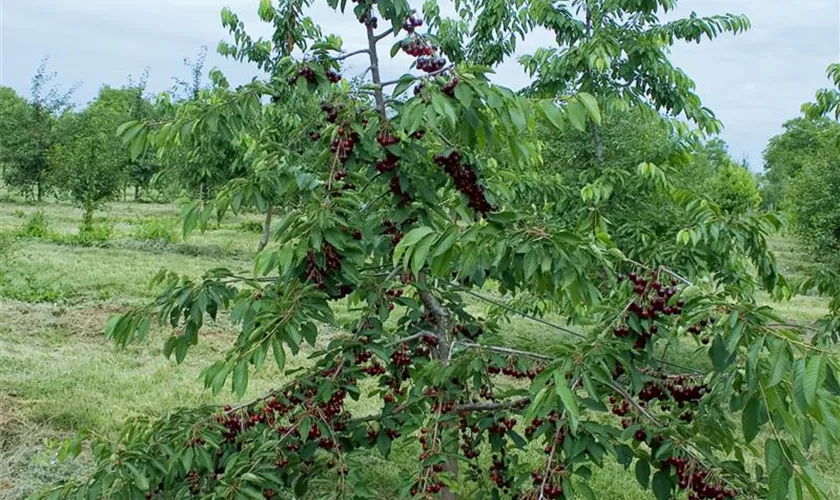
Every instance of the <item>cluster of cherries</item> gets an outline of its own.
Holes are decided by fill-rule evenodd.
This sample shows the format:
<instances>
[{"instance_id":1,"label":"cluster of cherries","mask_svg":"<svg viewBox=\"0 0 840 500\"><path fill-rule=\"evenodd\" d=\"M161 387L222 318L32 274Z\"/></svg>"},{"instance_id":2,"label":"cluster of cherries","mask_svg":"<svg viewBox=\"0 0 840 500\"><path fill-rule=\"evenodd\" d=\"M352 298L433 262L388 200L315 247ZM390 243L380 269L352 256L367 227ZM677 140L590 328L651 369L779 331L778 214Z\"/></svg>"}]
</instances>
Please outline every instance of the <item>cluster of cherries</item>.
<instances>
[{"instance_id":1,"label":"cluster of cherries","mask_svg":"<svg viewBox=\"0 0 840 500\"><path fill-rule=\"evenodd\" d=\"M391 220L386 220L382 223L385 227L385 231L383 233L387 235L392 236L392 245L395 247L400 242L404 235L404 234Z\"/></svg>"},{"instance_id":2,"label":"cluster of cherries","mask_svg":"<svg viewBox=\"0 0 840 500\"><path fill-rule=\"evenodd\" d=\"M443 69L446 65L446 59L442 57L427 56L423 56L416 59L416 66L418 69L427 73L432 73L437 72Z\"/></svg>"},{"instance_id":3,"label":"cluster of cherries","mask_svg":"<svg viewBox=\"0 0 840 500\"><path fill-rule=\"evenodd\" d=\"M631 271L626 277L633 285L633 292L640 297L629 304L626 318L632 314L643 320L657 319L663 316L681 316L684 301L679 300L672 306L668 305L671 298L678 293L676 280L672 279L669 287L662 283L654 275L650 280ZM614 335L619 338L625 338L635 334L634 348L642 350L646 347L647 343L658 330L658 324L651 324L646 331L634 331L626 324L621 324L613 330ZM624 276L619 275L619 281L624 280Z\"/></svg>"},{"instance_id":4,"label":"cluster of cherries","mask_svg":"<svg viewBox=\"0 0 840 500\"><path fill-rule=\"evenodd\" d=\"M738 492L733 489L729 489L719 484L712 484L710 481L710 474L706 471L698 468L696 464L689 463L689 460L683 457L671 457L661 464L664 468L672 466L675 467L678 478L678 488L685 490L689 490L688 500L700 500L704 499L713 500L722 500L736 497Z\"/></svg>"},{"instance_id":5,"label":"cluster of cherries","mask_svg":"<svg viewBox=\"0 0 840 500\"><path fill-rule=\"evenodd\" d=\"M450 97L454 96L456 87L459 83L460 79L456 76L446 83L441 87L441 92Z\"/></svg>"},{"instance_id":6,"label":"cluster of cherries","mask_svg":"<svg viewBox=\"0 0 840 500\"><path fill-rule=\"evenodd\" d=\"M391 178L389 182L389 188L392 193L393 194L400 199L399 206L405 206L411 203L413 199L411 195L407 192L402 189L401 181L399 176L395 174Z\"/></svg>"},{"instance_id":7,"label":"cluster of cherries","mask_svg":"<svg viewBox=\"0 0 840 500\"><path fill-rule=\"evenodd\" d=\"M393 171L397 168L398 164L398 157L395 156L389 153L387 153L384 159L376 162L374 166L377 171L382 174Z\"/></svg>"},{"instance_id":8,"label":"cluster of cherries","mask_svg":"<svg viewBox=\"0 0 840 500\"><path fill-rule=\"evenodd\" d=\"M294 84L299 77L304 77L308 83L312 84L316 82L316 74L314 70L309 66L303 65L298 70L296 75L290 79L290 84Z\"/></svg>"},{"instance_id":9,"label":"cluster of cherries","mask_svg":"<svg viewBox=\"0 0 840 500\"><path fill-rule=\"evenodd\" d=\"M492 482L500 489L509 489L513 483L513 478L507 473L507 469L504 461L494 454L492 463L489 470L489 476Z\"/></svg>"},{"instance_id":10,"label":"cluster of cherries","mask_svg":"<svg viewBox=\"0 0 840 500\"><path fill-rule=\"evenodd\" d=\"M307 279L316 284L316 289L323 290L327 289L326 281L333 272L341 268L341 262L342 258L338 251L330 243L324 243L323 252L326 267L323 269L319 267L314 253L309 251L306 258L307 263L306 274ZM352 287L347 284L341 284L338 288L338 293L337 298L342 298L352 292Z\"/></svg>"},{"instance_id":11,"label":"cluster of cherries","mask_svg":"<svg viewBox=\"0 0 840 500\"><path fill-rule=\"evenodd\" d=\"M422 26L423 22L420 18L410 15L405 21L402 26L403 29L410 33L414 32L415 28Z\"/></svg>"},{"instance_id":12,"label":"cluster of cherries","mask_svg":"<svg viewBox=\"0 0 840 500\"><path fill-rule=\"evenodd\" d=\"M325 112L326 116L326 121L330 123L335 123L337 120L339 112L343 106L343 104L341 104L337 107L324 101L321 105L321 110ZM317 140L317 138L313 138L313 140ZM321 136L318 134L318 138Z\"/></svg>"},{"instance_id":13,"label":"cluster of cherries","mask_svg":"<svg viewBox=\"0 0 840 500\"><path fill-rule=\"evenodd\" d=\"M511 357L504 366L490 365L488 368L488 372L492 375L500 374L516 379L523 379L527 378L532 380L544 370L544 367L540 365L536 365L529 367L526 371L522 371L515 363L515 359Z\"/></svg>"},{"instance_id":14,"label":"cluster of cherries","mask_svg":"<svg viewBox=\"0 0 840 500\"><path fill-rule=\"evenodd\" d=\"M435 163L439 166L443 167L444 171L452 178L456 188L461 192L466 195L469 201L468 205L476 211L484 215L494 209L486 199L483 187L479 184L477 176L473 170L468 166L462 164L462 159L461 154L457 151L453 151L447 155L439 155L434 158Z\"/></svg>"},{"instance_id":15,"label":"cluster of cherries","mask_svg":"<svg viewBox=\"0 0 840 500\"><path fill-rule=\"evenodd\" d=\"M337 83L342 80L342 76L333 69L331 68L330 68L326 70L325 74L328 80L332 83Z\"/></svg>"},{"instance_id":16,"label":"cluster of cherries","mask_svg":"<svg viewBox=\"0 0 840 500\"><path fill-rule=\"evenodd\" d=\"M359 139L358 135L355 131L348 133L347 132L344 127L340 127L336 138L330 143L330 151L337 154L339 159L343 162L346 161Z\"/></svg>"},{"instance_id":17,"label":"cluster of cherries","mask_svg":"<svg viewBox=\"0 0 840 500\"><path fill-rule=\"evenodd\" d=\"M421 37L413 37L415 38L404 40L401 44L401 50L412 57L431 56L435 53L436 49L435 47L429 44Z\"/></svg>"}]
</instances>

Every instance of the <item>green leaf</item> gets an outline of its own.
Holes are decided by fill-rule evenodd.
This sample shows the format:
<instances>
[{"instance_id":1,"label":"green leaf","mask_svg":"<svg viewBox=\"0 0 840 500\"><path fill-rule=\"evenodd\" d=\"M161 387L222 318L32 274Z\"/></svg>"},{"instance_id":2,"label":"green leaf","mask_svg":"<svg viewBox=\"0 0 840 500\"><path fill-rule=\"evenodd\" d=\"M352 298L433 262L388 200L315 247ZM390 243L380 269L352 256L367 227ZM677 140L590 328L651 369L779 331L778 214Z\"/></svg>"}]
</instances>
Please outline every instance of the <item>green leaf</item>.
<instances>
[{"instance_id":1,"label":"green leaf","mask_svg":"<svg viewBox=\"0 0 840 500\"><path fill-rule=\"evenodd\" d=\"M312 419L309 417L305 417L301 422L299 428L300 435L303 440L306 440L312 427Z\"/></svg>"},{"instance_id":2,"label":"green leaf","mask_svg":"<svg viewBox=\"0 0 840 500\"><path fill-rule=\"evenodd\" d=\"M556 370L554 374L555 387L557 394L560 398L567 412L572 433L576 432L579 420L579 409L577 404L577 400L570 388L564 375L561 370Z\"/></svg>"},{"instance_id":3,"label":"green leaf","mask_svg":"<svg viewBox=\"0 0 840 500\"><path fill-rule=\"evenodd\" d=\"M711 348L709 351L709 355L712 361L715 371L722 372L727 368L729 355L727 351L723 340L720 335L716 335Z\"/></svg>"},{"instance_id":4,"label":"green leaf","mask_svg":"<svg viewBox=\"0 0 840 500\"><path fill-rule=\"evenodd\" d=\"M786 500L788 497L788 485L790 478L790 472L785 468L778 468L780 469L771 470L768 485L768 500Z\"/></svg>"},{"instance_id":5,"label":"green leaf","mask_svg":"<svg viewBox=\"0 0 840 500\"><path fill-rule=\"evenodd\" d=\"M407 74L400 77L399 82L396 86L393 93L392 97L396 98L407 90L416 80L411 74Z\"/></svg>"},{"instance_id":6,"label":"green leaf","mask_svg":"<svg viewBox=\"0 0 840 500\"><path fill-rule=\"evenodd\" d=\"M246 361L240 361L234 369L232 385L232 391L239 397L243 397L248 385L248 369Z\"/></svg>"},{"instance_id":7,"label":"green leaf","mask_svg":"<svg viewBox=\"0 0 840 500\"><path fill-rule=\"evenodd\" d=\"M570 101L566 106L567 115L572 125L579 131L585 131L586 127L586 117L587 115L586 110L583 105L576 101Z\"/></svg>"},{"instance_id":8,"label":"green leaf","mask_svg":"<svg viewBox=\"0 0 840 500\"><path fill-rule=\"evenodd\" d=\"M377 447L381 454L386 457L389 455L391 447L391 439L384 430L380 430L379 434L377 436Z\"/></svg>"},{"instance_id":9,"label":"green leaf","mask_svg":"<svg viewBox=\"0 0 840 500\"><path fill-rule=\"evenodd\" d=\"M545 117L557 130L564 130L564 123L563 115L559 108L555 104L553 100L547 99L538 102L538 107L542 112Z\"/></svg>"},{"instance_id":10,"label":"green leaf","mask_svg":"<svg viewBox=\"0 0 840 500\"><path fill-rule=\"evenodd\" d=\"M786 461L784 458L781 446L777 440L773 439L768 439L765 443L765 465L767 470L770 471L778 469L786 466Z\"/></svg>"},{"instance_id":11,"label":"green leaf","mask_svg":"<svg viewBox=\"0 0 840 500\"><path fill-rule=\"evenodd\" d=\"M669 473L663 471L659 471L653 475L652 488L657 500L670 500L671 496L672 485Z\"/></svg>"},{"instance_id":12,"label":"green leaf","mask_svg":"<svg viewBox=\"0 0 840 500\"><path fill-rule=\"evenodd\" d=\"M432 244L436 239L436 235L430 234L423 238L417 245L412 254L411 265L410 267L412 271L416 276L423 267Z\"/></svg>"},{"instance_id":13,"label":"green leaf","mask_svg":"<svg viewBox=\"0 0 840 500\"><path fill-rule=\"evenodd\" d=\"M805 399L809 407L813 407L816 399L816 392L821 380L822 356L815 356L808 360L806 365L803 382L804 386L804 393Z\"/></svg>"},{"instance_id":14,"label":"green leaf","mask_svg":"<svg viewBox=\"0 0 840 500\"><path fill-rule=\"evenodd\" d=\"M790 370L790 365L787 353L787 346L785 342L780 340L778 341L771 354L769 361L772 367L772 372L767 384L768 387L773 387L781 381Z\"/></svg>"},{"instance_id":15,"label":"green leaf","mask_svg":"<svg viewBox=\"0 0 840 500\"><path fill-rule=\"evenodd\" d=\"M645 489L649 488L650 476L650 465L648 460L641 458L637 460L635 468L635 475L637 480L641 486Z\"/></svg>"},{"instance_id":16,"label":"green leaf","mask_svg":"<svg viewBox=\"0 0 840 500\"><path fill-rule=\"evenodd\" d=\"M745 440L748 444L756 437L759 431L759 418L761 406L760 404L760 400L756 398L752 398L747 403L742 413L742 428Z\"/></svg>"},{"instance_id":17,"label":"green leaf","mask_svg":"<svg viewBox=\"0 0 840 500\"><path fill-rule=\"evenodd\" d=\"M590 94L583 92L581 92L576 95L577 100L580 101L589 114L589 117L594 121L596 125L601 125L601 113L596 98Z\"/></svg>"},{"instance_id":18,"label":"green leaf","mask_svg":"<svg viewBox=\"0 0 840 500\"><path fill-rule=\"evenodd\" d=\"M286 353L281 341L275 336L272 340L272 348L276 364L279 371L281 372L284 370L286 359Z\"/></svg>"},{"instance_id":19,"label":"green leaf","mask_svg":"<svg viewBox=\"0 0 840 500\"><path fill-rule=\"evenodd\" d=\"M394 250L393 263L396 266L399 262L404 252L410 247L414 245L427 235L433 232L433 229L426 226L422 226L413 229L402 238Z\"/></svg>"}]
</instances>

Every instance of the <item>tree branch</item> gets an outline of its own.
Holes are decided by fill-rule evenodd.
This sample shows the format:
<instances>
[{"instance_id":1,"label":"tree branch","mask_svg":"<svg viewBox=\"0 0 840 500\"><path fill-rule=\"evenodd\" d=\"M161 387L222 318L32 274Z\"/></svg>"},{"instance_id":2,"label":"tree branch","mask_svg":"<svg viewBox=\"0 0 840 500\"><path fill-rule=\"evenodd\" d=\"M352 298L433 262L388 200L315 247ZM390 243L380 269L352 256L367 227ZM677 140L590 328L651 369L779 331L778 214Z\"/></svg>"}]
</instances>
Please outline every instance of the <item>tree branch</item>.
<instances>
[{"instance_id":1,"label":"tree branch","mask_svg":"<svg viewBox=\"0 0 840 500\"><path fill-rule=\"evenodd\" d=\"M375 42L379 43L378 42L390 35L394 32L393 28L390 28L375 37Z\"/></svg>"},{"instance_id":2,"label":"tree branch","mask_svg":"<svg viewBox=\"0 0 840 500\"><path fill-rule=\"evenodd\" d=\"M438 75L446 72L454 68L454 64L451 64L439 70L428 73L425 75L411 75L414 80L418 80L425 77L430 77ZM378 84L379 87L382 88L400 83L404 79L402 78L398 79L383 82Z\"/></svg>"},{"instance_id":3,"label":"tree branch","mask_svg":"<svg viewBox=\"0 0 840 500\"><path fill-rule=\"evenodd\" d=\"M531 352L502 347L490 346L464 341L460 341L457 343L469 348L481 349L496 352L515 355L517 356L528 357L541 360L554 361L555 358Z\"/></svg>"},{"instance_id":4,"label":"tree branch","mask_svg":"<svg viewBox=\"0 0 840 500\"><path fill-rule=\"evenodd\" d=\"M369 49L360 49L355 51L347 53L342 54L334 57L329 58L334 61L340 61L348 58L353 56L369 52Z\"/></svg>"}]
</instances>

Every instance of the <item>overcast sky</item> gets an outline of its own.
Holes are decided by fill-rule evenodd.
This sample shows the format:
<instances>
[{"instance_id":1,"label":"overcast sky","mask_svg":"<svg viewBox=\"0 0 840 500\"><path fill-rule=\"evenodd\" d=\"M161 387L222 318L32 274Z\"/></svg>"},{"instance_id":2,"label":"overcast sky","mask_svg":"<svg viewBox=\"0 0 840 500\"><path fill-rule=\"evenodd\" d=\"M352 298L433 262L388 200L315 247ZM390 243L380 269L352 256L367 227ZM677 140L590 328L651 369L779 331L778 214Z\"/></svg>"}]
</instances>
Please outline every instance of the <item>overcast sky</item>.
<instances>
[{"instance_id":1,"label":"overcast sky","mask_svg":"<svg viewBox=\"0 0 840 500\"><path fill-rule=\"evenodd\" d=\"M209 46L208 67L219 66L234 84L249 80L255 73L248 67L232 63L215 54L216 44L228 35L221 27L219 11L229 5L256 33L267 33L254 14L259 0L0 0L2 15L2 74L0 84L12 87L23 95L29 96L29 81L43 57L50 56L49 68L59 73L59 80L66 88L79 81L82 85L74 97L81 105L91 100L102 84L123 85L130 75L139 76L146 67L150 70L150 89L156 92L172 88L172 76L189 77L182 59L195 56L202 44ZM762 168L761 154L769 138L779 132L783 122L798 115L800 104L812 98L816 89L829 85L824 71L830 63L840 61L840 0L681 0L678 15L695 11L701 15L730 12L747 14L754 27L738 37L727 35L712 42L675 46L672 60L696 80L700 96L725 124L724 136L735 158L746 157L755 171ZM364 34L353 17L342 18L330 13L315 12L315 19L325 24L325 31L341 34L347 47L358 46ZM514 89L523 86L527 78L514 61L501 67L495 80ZM548 36L531 36L521 48L526 52L553 42ZM384 67L386 76L398 77L403 63Z\"/></svg>"}]
</instances>

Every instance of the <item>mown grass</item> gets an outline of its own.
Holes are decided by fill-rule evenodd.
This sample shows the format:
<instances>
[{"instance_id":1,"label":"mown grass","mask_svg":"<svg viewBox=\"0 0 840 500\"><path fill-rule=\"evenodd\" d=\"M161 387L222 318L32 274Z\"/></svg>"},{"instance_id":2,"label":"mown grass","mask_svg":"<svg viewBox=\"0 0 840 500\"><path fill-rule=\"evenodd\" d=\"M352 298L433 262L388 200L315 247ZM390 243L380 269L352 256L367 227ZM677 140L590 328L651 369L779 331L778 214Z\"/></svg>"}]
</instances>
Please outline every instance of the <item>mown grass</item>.
<instances>
[{"instance_id":1,"label":"mown grass","mask_svg":"<svg viewBox=\"0 0 840 500\"><path fill-rule=\"evenodd\" d=\"M104 434L115 432L127 417L158 414L174 407L235 401L228 392L213 398L198 379L200 370L219 357L235 336L235 330L224 322L207 327L200 342L180 366L164 358L160 351L167 332L154 328L148 340L120 349L104 339L103 326L108 316L151 299L157 291L148 287L149 279L162 267L197 278L207 268L223 266L236 270L248 269L259 234L252 228L258 217L232 217L184 241L177 231L178 209L174 205L114 203L101 213L97 223L111 225L111 239L94 246L79 246L67 237L77 233L82 212L66 204L38 206L0 202L0 234L16 234L36 212L42 212L48 224L48 237L17 239L13 257L0 258L0 499L17 499L69 477L85 475L91 464L85 455L69 464L53 462L56 443L79 429L88 428ZM416 468L417 444L404 439L387 460L373 453L354 457L356 468L384 498L393 498L404 476ZM625 473L618 464L610 463L595 472L591 485L601 498L623 500L652 498L638 487L631 471ZM513 320L502 340L513 347L548 349L562 334L525 319ZM825 312L825 301L817 297L801 296L777 307L798 321L811 321ZM783 270L800 276L808 267L792 240L780 237L773 240ZM270 367L252 377L245 399L252 398L282 383L282 375ZM840 465L829 457L816 457L834 493L840 498ZM707 360L688 351L670 354L704 364ZM335 485L326 480L314 482L315 490L328 493ZM376 410L364 399L353 408L363 414ZM471 309L482 313L488 305L468 298ZM534 449L530 459L536 462L541 451ZM307 362L299 356L289 366Z\"/></svg>"}]
</instances>

